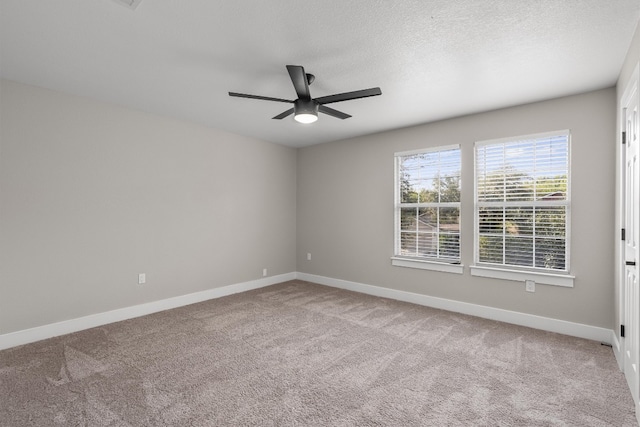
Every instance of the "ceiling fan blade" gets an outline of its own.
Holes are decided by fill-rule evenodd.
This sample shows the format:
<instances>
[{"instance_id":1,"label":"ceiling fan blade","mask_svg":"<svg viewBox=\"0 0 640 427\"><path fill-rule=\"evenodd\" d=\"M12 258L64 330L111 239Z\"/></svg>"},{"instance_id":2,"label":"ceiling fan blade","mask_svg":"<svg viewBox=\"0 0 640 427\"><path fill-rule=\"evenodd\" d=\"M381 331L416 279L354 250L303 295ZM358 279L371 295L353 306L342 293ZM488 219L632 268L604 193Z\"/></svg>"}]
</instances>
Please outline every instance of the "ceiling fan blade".
<instances>
[{"instance_id":1,"label":"ceiling fan blade","mask_svg":"<svg viewBox=\"0 0 640 427\"><path fill-rule=\"evenodd\" d=\"M294 112L294 109L292 108L288 110L287 110L280 114L272 118L273 119L282 119L290 115Z\"/></svg>"},{"instance_id":2,"label":"ceiling fan blade","mask_svg":"<svg viewBox=\"0 0 640 427\"><path fill-rule=\"evenodd\" d=\"M311 98L306 74L302 66L288 65L286 67L288 71L294 87L297 94L298 98L305 100L310 100Z\"/></svg>"},{"instance_id":3,"label":"ceiling fan blade","mask_svg":"<svg viewBox=\"0 0 640 427\"><path fill-rule=\"evenodd\" d=\"M352 117L352 116L342 112L323 105L319 105L319 111L328 115L341 119L346 119Z\"/></svg>"},{"instance_id":4,"label":"ceiling fan blade","mask_svg":"<svg viewBox=\"0 0 640 427\"><path fill-rule=\"evenodd\" d=\"M381 95L381 91L379 87L375 87L377 88L373 88L343 93L337 94L316 98L314 100L320 104L325 104L338 102L355 99L363 98L373 96Z\"/></svg>"},{"instance_id":5,"label":"ceiling fan blade","mask_svg":"<svg viewBox=\"0 0 640 427\"><path fill-rule=\"evenodd\" d=\"M253 99L264 100L272 101L289 103L293 103L294 101L292 100L288 100L280 98L268 97L255 95L245 94L233 92L229 92L229 96Z\"/></svg>"}]
</instances>

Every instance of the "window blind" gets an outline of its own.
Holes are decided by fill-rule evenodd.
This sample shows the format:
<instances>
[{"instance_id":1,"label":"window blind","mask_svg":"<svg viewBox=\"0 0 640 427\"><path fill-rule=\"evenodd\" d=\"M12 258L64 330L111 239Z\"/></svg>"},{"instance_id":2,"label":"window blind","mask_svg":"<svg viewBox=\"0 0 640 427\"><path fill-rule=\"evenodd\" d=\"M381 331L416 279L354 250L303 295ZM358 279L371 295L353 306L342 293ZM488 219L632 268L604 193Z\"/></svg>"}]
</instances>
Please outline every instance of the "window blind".
<instances>
[{"instance_id":1,"label":"window blind","mask_svg":"<svg viewBox=\"0 0 640 427\"><path fill-rule=\"evenodd\" d=\"M564 271L568 271L568 248L570 195L569 180L569 131L563 131L550 134L536 135L509 140L489 141L476 143L476 263Z\"/></svg>"}]
</instances>

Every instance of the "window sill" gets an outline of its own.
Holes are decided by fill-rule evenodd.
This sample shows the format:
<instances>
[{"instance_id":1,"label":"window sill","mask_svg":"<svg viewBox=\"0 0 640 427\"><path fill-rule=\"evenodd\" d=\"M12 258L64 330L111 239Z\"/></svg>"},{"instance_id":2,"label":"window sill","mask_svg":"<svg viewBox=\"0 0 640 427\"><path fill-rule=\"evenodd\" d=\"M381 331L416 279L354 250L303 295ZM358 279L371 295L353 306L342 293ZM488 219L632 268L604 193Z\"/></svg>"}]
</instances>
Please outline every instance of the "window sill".
<instances>
[{"instance_id":1,"label":"window sill","mask_svg":"<svg viewBox=\"0 0 640 427\"><path fill-rule=\"evenodd\" d=\"M478 266L470 266L470 272L472 276L486 277L523 282L526 280L531 280L539 284L544 284L565 287L573 287L575 276L567 274L558 274L527 271L511 270L505 268L501 268Z\"/></svg>"},{"instance_id":2,"label":"window sill","mask_svg":"<svg viewBox=\"0 0 640 427\"><path fill-rule=\"evenodd\" d=\"M464 270L464 266L460 264L455 264L426 260L422 260L398 257L391 257L393 267L394 266L411 268L444 272L459 274L463 274Z\"/></svg>"}]
</instances>

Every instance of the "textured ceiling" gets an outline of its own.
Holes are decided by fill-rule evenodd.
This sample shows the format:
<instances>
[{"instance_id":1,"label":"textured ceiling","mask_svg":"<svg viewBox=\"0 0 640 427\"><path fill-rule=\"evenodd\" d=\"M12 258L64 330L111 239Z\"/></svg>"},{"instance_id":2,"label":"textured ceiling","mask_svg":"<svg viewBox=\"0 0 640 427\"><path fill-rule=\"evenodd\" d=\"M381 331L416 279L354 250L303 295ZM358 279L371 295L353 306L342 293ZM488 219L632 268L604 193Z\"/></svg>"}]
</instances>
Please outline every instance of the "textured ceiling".
<instances>
[{"instance_id":1,"label":"textured ceiling","mask_svg":"<svg viewBox=\"0 0 640 427\"><path fill-rule=\"evenodd\" d=\"M313 0L307 1L265 0L142 0L134 11L113 0L0 0L0 71L3 78L128 106L136 109L187 120L276 143L299 147L592 90L614 85L640 15L640 0L405 0L398 2L379 0ZM343 121L321 114L316 124L298 125L291 116L281 121L270 118L289 108L289 104L228 97L228 90L293 100L295 93L284 65L302 65L317 78L310 88L313 97L379 86L383 96L330 104L354 117Z\"/></svg>"}]
</instances>

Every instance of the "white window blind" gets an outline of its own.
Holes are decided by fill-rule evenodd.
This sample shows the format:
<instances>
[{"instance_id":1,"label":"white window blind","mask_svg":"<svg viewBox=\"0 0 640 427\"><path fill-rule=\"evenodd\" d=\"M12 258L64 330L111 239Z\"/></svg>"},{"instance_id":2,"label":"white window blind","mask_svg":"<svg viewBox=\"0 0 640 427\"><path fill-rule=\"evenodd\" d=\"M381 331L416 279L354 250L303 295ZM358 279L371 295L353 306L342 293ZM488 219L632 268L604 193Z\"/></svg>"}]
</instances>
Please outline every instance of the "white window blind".
<instances>
[{"instance_id":1,"label":"white window blind","mask_svg":"<svg viewBox=\"0 0 640 427\"><path fill-rule=\"evenodd\" d=\"M395 249L395 256L441 261L450 263L459 262L460 257L460 146L449 146L410 152L396 153L396 158Z\"/></svg>"},{"instance_id":2,"label":"white window blind","mask_svg":"<svg viewBox=\"0 0 640 427\"><path fill-rule=\"evenodd\" d=\"M569 213L570 205L569 164L569 131L562 131L546 134L533 135L511 139L476 143L475 204L476 249L475 254L475 264L529 268L560 272L569 272Z\"/></svg>"}]
</instances>

